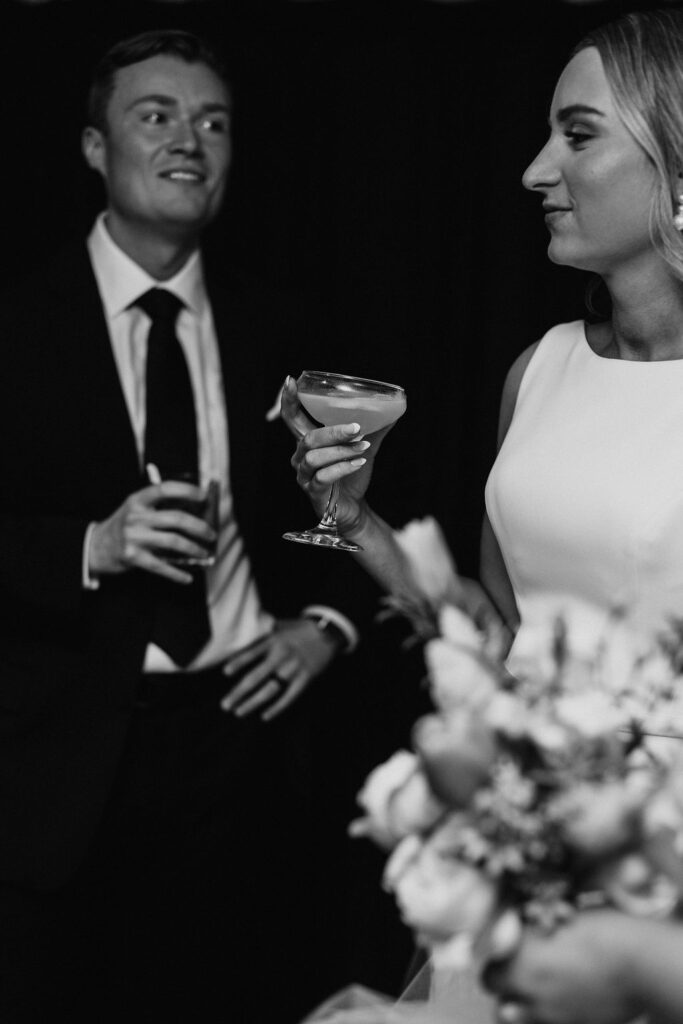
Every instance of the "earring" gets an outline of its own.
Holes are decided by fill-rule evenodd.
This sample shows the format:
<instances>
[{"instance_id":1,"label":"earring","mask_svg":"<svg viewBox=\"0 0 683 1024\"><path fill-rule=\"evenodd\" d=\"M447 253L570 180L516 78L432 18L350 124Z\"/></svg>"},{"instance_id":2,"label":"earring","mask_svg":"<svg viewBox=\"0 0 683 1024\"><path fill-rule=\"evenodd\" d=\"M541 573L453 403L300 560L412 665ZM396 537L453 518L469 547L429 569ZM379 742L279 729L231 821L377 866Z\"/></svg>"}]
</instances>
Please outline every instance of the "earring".
<instances>
[{"instance_id":1,"label":"earring","mask_svg":"<svg viewBox=\"0 0 683 1024\"><path fill-rule=\"evenodd\" d=\"M678 195L678 201L676 211L673 220L675 228L679 231L683 232L683 193Z\"/></svg>"}]
</instances>

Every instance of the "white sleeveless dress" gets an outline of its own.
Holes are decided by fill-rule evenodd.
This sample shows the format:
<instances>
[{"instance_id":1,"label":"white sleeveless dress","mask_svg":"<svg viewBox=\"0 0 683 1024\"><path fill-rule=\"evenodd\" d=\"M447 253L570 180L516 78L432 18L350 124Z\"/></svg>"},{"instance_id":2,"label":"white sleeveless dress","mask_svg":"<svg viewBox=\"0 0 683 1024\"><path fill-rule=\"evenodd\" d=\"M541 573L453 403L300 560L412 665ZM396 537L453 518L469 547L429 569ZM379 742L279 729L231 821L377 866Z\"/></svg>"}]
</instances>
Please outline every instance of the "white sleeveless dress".
<instances>
[{"instance_id":1,"label":"white sleeveless dress","mask_svg":"<svg viewBox=\"0 0 683 1024\"><path fill-rule=\"evenodd\" d=\"M534 603L540 599L575 598L608 610L618 606L628 608L638 627L649 631L663 625L669 615L683 615L683 361L636 362L608 359L596 355L588 344L583 321L555 326L541 340L523 376L510 428L491 471L486 488L486 507L513 586L521 618L519 640ZM430 1000L439 1008L449 1008L453 1024L491 1024L495 1018L493 1004L480 988L474 971L433 980Z\"/></svg>"},{"instance_id":2,"label":"white sleeveless dress","mask_svg":"<svg viewBox=\"0 0 683 1024\"><path fill-rule=\"evenodd\" d=\"M683 616L683 360L640 362L599 357L589 346L582 321L556 326L542 338L525 372L510 427L485 487L487 509L514 589L523 627L529 603L543 596L565 595L593 603L606 610L619 606L627 608L640 628L649 632L664 624L668 616Z\"/></svg>"}]
</instances>

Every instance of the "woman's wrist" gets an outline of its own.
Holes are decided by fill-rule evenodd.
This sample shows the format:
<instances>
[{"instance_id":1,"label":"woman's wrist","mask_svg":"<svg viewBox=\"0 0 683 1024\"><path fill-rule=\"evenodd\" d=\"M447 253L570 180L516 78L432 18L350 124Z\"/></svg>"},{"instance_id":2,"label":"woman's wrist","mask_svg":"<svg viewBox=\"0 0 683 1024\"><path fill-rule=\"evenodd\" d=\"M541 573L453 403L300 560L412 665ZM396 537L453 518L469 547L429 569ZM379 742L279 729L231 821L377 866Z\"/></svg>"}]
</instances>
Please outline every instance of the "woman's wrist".
<instances>
[{"instance_id":1,"label":"woman's wrist","mask_svg":"<svg viewBox=\"0 0 683 1024\"><path fill-rule=\"evenodd\" d=\"M363 546L363 538L368 542L375 530L377 518L375 514L364 499L358 501L358 510L356 516L353 521L343 526L340 530L344 538L359 544Z\"/></svg>"}]
</instances>

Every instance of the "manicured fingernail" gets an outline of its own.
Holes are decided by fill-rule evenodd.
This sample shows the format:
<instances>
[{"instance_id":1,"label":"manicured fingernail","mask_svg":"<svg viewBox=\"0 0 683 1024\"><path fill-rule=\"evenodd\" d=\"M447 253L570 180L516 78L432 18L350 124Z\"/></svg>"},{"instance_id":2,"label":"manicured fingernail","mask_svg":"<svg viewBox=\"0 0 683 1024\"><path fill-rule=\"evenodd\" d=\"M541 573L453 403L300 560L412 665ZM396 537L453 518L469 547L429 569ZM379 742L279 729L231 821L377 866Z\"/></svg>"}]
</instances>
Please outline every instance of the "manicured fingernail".
<instances>
[{"instance_id":1,"label":"manicured fingernail","mask_svg":"<svg viewBox=\"0 0 683 1024\"><path fill-rule=\"evenodd\" d=\"M361 452L366 450L371 447L371 443L367 441L363 440L363 441L354 442L352 447L357 451Z\"/></svg>"},{"instance_id":2,"label":"manicured fingernail","mask_svg":"<svg viewBox=\"0 0 683 1024\"><path fill-rule=\"evenodd\" d=\"M357 458L349 461L349 465L355 468L363 466L367 461L365 458Z\"/></svg>"},{"instance_id":3,"label":"manicured fingernail","mask_svg":"<svg viewBox=\"0 0 683 1024\"><path fill-rule=\"evenodd\" d=\"M360 425L356 423L352 423L344 426L343 430L347 435L351 436L358 433L360 430Z\"/></svg>"},{"instance_id":4,"label":"manicured fingernail","mask_svg":"<svg viewBox=\"0 0 683 1024\"><path fill-rule=\"evenodd\" d=\"M284 386L286 390L291 391L293 390L294 381L291 375L286 375Z\"/></svg>"}]
</instances>

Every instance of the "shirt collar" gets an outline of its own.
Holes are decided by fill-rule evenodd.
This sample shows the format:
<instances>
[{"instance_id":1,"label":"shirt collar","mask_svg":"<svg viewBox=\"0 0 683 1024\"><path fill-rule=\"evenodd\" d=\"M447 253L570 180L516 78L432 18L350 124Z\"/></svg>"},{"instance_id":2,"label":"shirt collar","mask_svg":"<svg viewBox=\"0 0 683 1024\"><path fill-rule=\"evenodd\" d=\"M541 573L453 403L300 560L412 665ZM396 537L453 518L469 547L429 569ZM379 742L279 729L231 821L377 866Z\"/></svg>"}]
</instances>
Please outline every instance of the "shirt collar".
<instances>
[{"instance_id":1,"label":"shirt collar","mask_svg":"<svg viewBox=\"0 0 683 1024\"><path fill-rule=\"evenodd\" d=\"M199 250L195 250L180 270L171 278L164 281L155 280L114 242L105 224L106 212L102 212L97 218L89 236L87 243L94 271L107 317L111 319L128 309L144 292L154 287L161 287L171 292L179 298L187 308L197 315L201 315L206 305L206 297L201 256Z\"/></svg>"}]
</instances>

